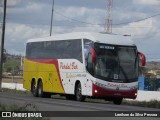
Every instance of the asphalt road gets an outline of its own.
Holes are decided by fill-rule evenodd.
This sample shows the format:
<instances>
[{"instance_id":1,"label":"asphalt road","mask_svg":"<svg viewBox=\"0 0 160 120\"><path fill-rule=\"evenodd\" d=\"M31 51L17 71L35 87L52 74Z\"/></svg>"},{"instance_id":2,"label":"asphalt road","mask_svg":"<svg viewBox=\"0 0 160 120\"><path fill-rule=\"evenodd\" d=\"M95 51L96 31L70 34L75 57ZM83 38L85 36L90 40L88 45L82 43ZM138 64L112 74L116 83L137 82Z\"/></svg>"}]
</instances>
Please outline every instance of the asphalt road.
<instances>
[{"instance_id":1,"label":"asphalt road","mask_svg":"<svg viewBox=\"0 0 160 120\"><path fill-rule=\"evenodd\" d=\"M30 105L32 106L28 109L32 110L35 109L39 111L48 111L49 116L50 115L54 115L52 113L55 111L61 111L57 114L62 114L62 117L55 117L49 118L55 120L55 119L64 120L86 120L84 119L91 120L104 120L109 119L114 120L116 119L121 120L136 120L149 119L147 120L154 119L159 119L160 117L116 117L105 117L104 118L105 114L109 114L111 113L107 113L110 112L115 115L121 113L128 114L127 112L131 113L132 112L133 112L135 116L135 113L141 113L144 115L143 113L146 113L146 111L150 112L151 111L156 113L158 110L160 114L160 109L149 108L132 106L122 105L115 105L111 103L107 103L89 102L80 102L62 99L58 98L60 99L54 98L56 99L43 98L39 98L33 97L29 95L21 94L15 94L0 92L0 103L3 104L9 105L14 104L16 104L20 106ZM66 113L69 112L69 114L73 113L74 115L77 114L80 116L84 116L83 117L66 117L64 113ZM101 116L101 113L103 117L98 117ZM86 114L87 117L85 117ZM86 111L88 112L83 112Z\"/></svg>"}]
</instances>

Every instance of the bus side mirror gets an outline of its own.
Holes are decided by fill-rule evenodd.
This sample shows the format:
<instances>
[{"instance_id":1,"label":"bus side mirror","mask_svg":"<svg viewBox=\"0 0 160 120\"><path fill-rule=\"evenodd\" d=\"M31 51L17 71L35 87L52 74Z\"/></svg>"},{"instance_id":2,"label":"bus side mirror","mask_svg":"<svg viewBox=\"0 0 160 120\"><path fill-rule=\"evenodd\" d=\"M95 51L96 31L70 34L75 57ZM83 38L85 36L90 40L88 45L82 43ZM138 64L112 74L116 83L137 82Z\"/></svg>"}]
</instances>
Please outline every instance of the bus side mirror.
<instances>
[{"instance_id":1,"label":"bus side mirror","mask_svg":"<svg viewBox=\"0 0 160 120\"><path fill-rule=\"evenodd\" d=\"M144 65L145 67L146 62L146 58L144 54L142 52L138 52L138 57L140 58L139 61L140 59L139 65L143 67Z\"/></svg>"},{"instance_id":2,"label":"bus side mirror","mask_svg":"<svg viewBox=\"0 0 160 120\"><path fill-rule=\"evenodd\" d=\"M96 53L94 49L92 48L90 48L92 59L92 63L95 63L96 59Z\"/></svg>"},{"instance_id":3,"label":"bus side mirror","mask_svg":"<svg viewBox=\"0 0 160 120\"><path fill-rule=\"evenodd\" d=\"M90 48L90 51L87 58L87 69L90 74L93 75L93 70L94 72L93 68L94 70L94 65L96 61L96 54L94 49L92 48Z\"/></svg>"}]
</instances>

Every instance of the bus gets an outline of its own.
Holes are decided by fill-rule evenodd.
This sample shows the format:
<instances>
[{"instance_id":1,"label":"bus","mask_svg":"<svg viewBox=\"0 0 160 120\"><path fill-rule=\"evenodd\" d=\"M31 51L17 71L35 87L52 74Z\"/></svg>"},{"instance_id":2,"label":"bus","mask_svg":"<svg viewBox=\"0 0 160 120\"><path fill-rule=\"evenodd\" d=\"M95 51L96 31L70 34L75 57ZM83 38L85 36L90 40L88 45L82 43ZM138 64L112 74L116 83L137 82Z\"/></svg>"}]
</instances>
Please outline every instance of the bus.
<instances>
[{"instance_id":1,"label":"bus","mask_svg":"<svg viewBox=\"0 0 160 120\"><path fill-rule=\"evenodd\" d=\"M138 51L136 45L130 39L130 37L121 35L109 34L82 32L75 32L73 33L69 33L56 35L49 37L28 40L26 44L26 54L24 60L23 87L28 90L30 90L35 97L51 97L51 95L56 94L65 95L67 99L74 99L78 101L84 101L86 97L97 98L102 98L106 100L113 101L114 104L121 105L123 98L135 99L137 95L138 83L138 73L139 65L144 66L145 64L145 58L144 54ZM141 61L139 58L140 55Z\"/></svg>"}]
</instances>

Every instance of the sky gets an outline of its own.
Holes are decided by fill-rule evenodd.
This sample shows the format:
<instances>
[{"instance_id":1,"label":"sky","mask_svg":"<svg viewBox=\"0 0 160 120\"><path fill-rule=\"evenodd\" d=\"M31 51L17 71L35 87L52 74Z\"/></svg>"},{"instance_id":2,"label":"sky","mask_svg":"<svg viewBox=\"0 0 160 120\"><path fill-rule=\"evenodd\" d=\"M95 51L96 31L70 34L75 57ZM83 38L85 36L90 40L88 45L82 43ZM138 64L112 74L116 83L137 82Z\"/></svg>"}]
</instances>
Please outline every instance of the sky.
<instances>
[{"instance_id":1,"label":"sky","mask_svg":"<svg viewBox=\"0 0 160 120\"><path fill-rule=\"evenodd\" d=\"M137 46L139 51L143 52L145 54L148 61L155 60L160 60L160 21L160 0L113 0L112 17L112 33L125 35L123 34L131 35L131 38ZM45 37L50 35L50 24L51 18L52 4L53 0L7 0L7 10L5 42L5 48L8 53L14 54L18 54L25 55L25 44L28 39L34 38ZM54 0L53 26L52 35L57 34L72 32L104 32L104 25L107 14L106 6L107 4L107 0ZM2 22L3 14L3 0L0 0L0 22ZM78 21L83 21L90 24L86 24ZM0 34L1 32L2 25L0 23Z\"/></svg>"}]
</instances>

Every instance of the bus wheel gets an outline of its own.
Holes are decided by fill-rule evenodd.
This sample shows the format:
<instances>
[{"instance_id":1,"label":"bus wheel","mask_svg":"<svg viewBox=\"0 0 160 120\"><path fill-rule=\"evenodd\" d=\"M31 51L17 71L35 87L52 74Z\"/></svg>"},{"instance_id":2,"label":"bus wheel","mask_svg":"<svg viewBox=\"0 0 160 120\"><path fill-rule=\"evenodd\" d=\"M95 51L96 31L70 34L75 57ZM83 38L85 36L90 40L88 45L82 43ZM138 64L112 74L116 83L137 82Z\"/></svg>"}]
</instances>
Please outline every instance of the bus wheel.
<instances>
[{"instance_id":1,"label":"bus wheel","mask_svg":"<svg viewBox=\"0 0 160 120\"><path fill-rule=\"evenodd\" d=\"M31 86L31 93L32 93L34 97L38 97L38 93L36 85L36 82L34 81L32 81Z\"/></svg>"},{"instance_id":2,"label":"bus wheel","mask_svg":"<svg viewBox=\"0 0 160 120\"><path fill-rule=\"evenodd\" d=\"M44 98L50 98L51 96L51 94L47 92L43 92L43 85L42 81L39 81L38 86L38 96Z\"/></svg>"},{"instance_id":3,"label":"bus wheel","mask_svg":"<svg viewBox=\"0 0 160 120\"><path fill-rule=\"evenodd\" d=\"M42 81L39 81L38 84L38 95L39 97L43 97L44 96L43 91L43 85Z\"/></svg>"},{"instance_id":4,"label":"bus wheel","mask_svg":"<svg viewBox=\"0 0 160 120\"><path fill-rule=\"evenodd\" d=\"M124 98L115 98L113 101L114 104L119 105L122 103L123 99Z\"/></svg>"},{"instance_id":5,"label":"bus wheel","mask_svg":"<svg viewBox=\"0 0 160 120\"><path fill-rule=\"evenodd\" d=\"M85 100L85 96L82 95L82 91L81 84L79 82L77 86L76 85L76 89L75 93L76 99L77 101L81 101L81 102Z\"/></svg>"}]
</instances>

